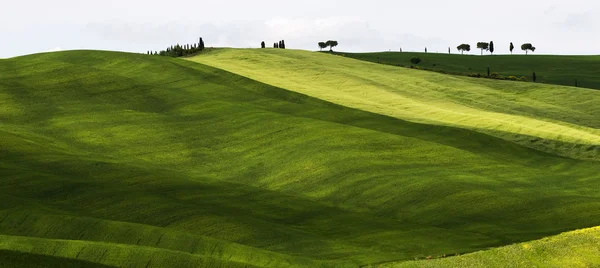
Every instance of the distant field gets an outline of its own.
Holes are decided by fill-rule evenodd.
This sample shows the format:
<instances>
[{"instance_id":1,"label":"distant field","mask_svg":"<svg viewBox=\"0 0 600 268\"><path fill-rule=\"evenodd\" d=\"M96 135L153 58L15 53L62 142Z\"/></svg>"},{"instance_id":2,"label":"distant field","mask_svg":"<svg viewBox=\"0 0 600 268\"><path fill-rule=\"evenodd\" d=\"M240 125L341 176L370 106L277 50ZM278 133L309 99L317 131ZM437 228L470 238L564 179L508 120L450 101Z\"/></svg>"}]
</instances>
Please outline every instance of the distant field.
<instances>
[{"instance_id":1,"label":"distant field","mask_svg":"<svg viewBox=\"0 0 600 268\"><path fill-rule=\"evenodd\" d=\"M408 268L449 267L471 268L479 267L484 268L499 267L551 267L560 268L565 267L576 268L597 267L600 262L600 228L594 228L574 231L543 239L499 248L456 257L417 261L413 261L381 265L381 267L394 268Z\"/></svg>"},{"instance_id":2,"label":"distant field","mask_svg":"<svg viewBox=\"0 0 600 268\"><path fill-rule=\"evenodd\" d=\"M418 66L430 69L441 70L452 73L472 73L487 74L487 66L494 72L506 76L526 77L528 81L532 81L532 73L536 72L537 82L570 86L575 86L575 80L579 81L578 86L587 88L600 89L600 76L598 72L600 68L600 56L568 56L546 55L487 55L483 56L437 53L393 52L363 53L354 53L336 52L336 54L351 58L377 63L392 65L400 65L408 67L414 65L409 60L414 57L418 57L423 61Z\"/></svg>"},{"instance_id":3,"label":"distant field","mask_svg":"<svg viewBox=\"0 0 600 268\"><path fill-rule=\"evenodd\" d=\"M530 147L571 157L600 160L600 91L549 85L462 77L381 65L322 53L271 49L255 50L241 50L221 49L189 59L230 71L275 86L298 92L346 106L412 121L461 127L493 135Z\"/></svg>"},{"instance_id":4,"label":"distant field","mask_svg":"<svg viewBox=\"0 0 600 268\"><path fill-rule=\"evenodd\" d=\"M474 80L373 64L325 54L270 49L266 50L219 50L187 60L116 52L76 51L33 55L0 61L0 260L21 267L55 266L184 267L354 267L411 260L447 254L466 253L545 237L566 231L600 225L600 166L598 162L560 156L570 154L594 159L598 134L598 91L521 83L514 88L505 82ZM521 146L525 133L539 141L545 152ZM245 72L256 80L189 60L209 63L234 72ZM484 134L486 128L501 138ZM501 136L497 131L511 132Z\"/></svg>"}]
</instances>

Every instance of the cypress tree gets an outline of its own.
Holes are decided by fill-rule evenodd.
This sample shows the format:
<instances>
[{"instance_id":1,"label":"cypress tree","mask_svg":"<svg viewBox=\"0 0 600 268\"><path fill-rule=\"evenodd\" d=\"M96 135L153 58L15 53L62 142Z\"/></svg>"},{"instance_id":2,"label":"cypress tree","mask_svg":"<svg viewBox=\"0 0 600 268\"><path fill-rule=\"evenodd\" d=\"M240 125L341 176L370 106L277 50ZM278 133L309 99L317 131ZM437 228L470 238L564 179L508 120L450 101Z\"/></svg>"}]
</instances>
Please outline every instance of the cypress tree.
<instances>
[{"instance_id":1,"label":"cypress tree","mask_svg":"<svg viewBox=\"0 0 600 268\"><path fill-rule=\"evenodd\" d=\"M536 74L534 71L532 76L533 82L536 82L537 79Z\"/></svg>"},{"instance_id":2,"label":"cypress tree","mask_svg":"<svg viewBox=\"0 0 600 268\"><path fill-rule=\"evenodd\" d=\"M284 40L280 41L282 42L282 48L285 49L286 48L285 43L285 41Z\"/></svg>"},{"instance_id":3,"label":"cypress tree","mask_svg":"<svg viewBox=\"0 0 600 268\"><path fill-rule=\"evenodd\" d=\"M493 41L491 41L490 40L489 49L491 53L492 55L494 51L494 45Z\"/></svg>"},{"instance_id":4,"label":"cypress tree","mask_svg":"<svg viewBox=\"0 0 600 268\"><path fill-rule=\"evenodd\" d=\"M261 48L265 48L266 46L265 42L263 40L261 43Z\"/></svg>"}]
</instances>

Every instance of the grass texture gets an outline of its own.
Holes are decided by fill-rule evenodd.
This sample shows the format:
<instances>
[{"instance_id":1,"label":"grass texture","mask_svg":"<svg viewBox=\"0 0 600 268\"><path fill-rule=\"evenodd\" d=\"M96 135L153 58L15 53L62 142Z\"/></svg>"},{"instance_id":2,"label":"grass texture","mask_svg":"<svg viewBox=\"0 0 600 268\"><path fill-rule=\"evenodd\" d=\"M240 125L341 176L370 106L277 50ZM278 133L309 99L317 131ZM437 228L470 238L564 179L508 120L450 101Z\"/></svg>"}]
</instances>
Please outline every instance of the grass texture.
<instances>
[{"instance_id":1,"label":"grass texture","mask_svg":"<svg viewBox=\"0 0 600 268\"><path fill-rule=\"evenodd\" d=\"M474 251L536 239L566 231L600 225L600 167L597 162L564 157L537 150L466 128L411 122L358 107L345 107L186 60L125 53L90 51L69 51L0 60L0 257L23 267L39 267L40 262L59 265L64 260L80 266L161 267L351 267ZM594 111L567 101L547 104L541 100L535 103L550 108L547 119L515 114L506 115L559 126L577 133L587 133L582 142L594 143ZM272 53L286 69L287 59L305 55L299 52L245 52L250 59ZM314 52L316 64L338 58ZM435 98L435 91L423 90L421 102ZM594 103L596 95L583 90L580 97ZM365 82L365 96L378 94L372 86ZM551 118L560 111L572 111L561 116L568 124ZM523 114L539 111L532 105ZM542 88L531 93L543 95Z\"/></svg>"},{"instance_id":2,"label":"grass texture","mask_svg":"<svg viewBox=\"0 0 600 268\"><path fill-rule=\"evenodd\" d=\"M600 160L600 92L595 90L528 83L482 79L454 76L377 64L321 53L272 49L256 50L222 49L194 57L189 60L211 65L269 84L342 105L410 121L464 128L496 136L522 145L556 154L583 159Z\"/></svg>"},{"instance_id":3,"label":"grass texture","mask_svg":"<svg viewBox=\"0 0 600 268\"><path fill-rule=\"evenodd\" d=\"M485 76L489 65L490 71L505 76L526 77L528 81L532 81L532 74L536 71L537 82L575 87L577 79L577 86L596 89L600 89L600 76L596 73L600 66L600 56L573 56L551 55L491 55L481 56L437 53L395 52L361 53L334 53L351 58L378 63L398 66L399 65L408 67L414 65L409 60L414 57L420 58L422 62L415 66L446 72L468 74L478 73Z\"/></svg>"},{"instance_id":4,"label":"grass texture","mask_svg":"<svg viewBox=\"0 0 600 268\"><path fill-rule=\"evenodd\" d=\"M559 235L533 241L465 255L439 259L406 262L380 265L380 267L395 268L404 268L413 267L417 268L438 267L463 267L467 268L508 267L571 267L575 268L596 267L600 262L600 228L597 227L564 233Z\"/></svg>"}]
</instances>

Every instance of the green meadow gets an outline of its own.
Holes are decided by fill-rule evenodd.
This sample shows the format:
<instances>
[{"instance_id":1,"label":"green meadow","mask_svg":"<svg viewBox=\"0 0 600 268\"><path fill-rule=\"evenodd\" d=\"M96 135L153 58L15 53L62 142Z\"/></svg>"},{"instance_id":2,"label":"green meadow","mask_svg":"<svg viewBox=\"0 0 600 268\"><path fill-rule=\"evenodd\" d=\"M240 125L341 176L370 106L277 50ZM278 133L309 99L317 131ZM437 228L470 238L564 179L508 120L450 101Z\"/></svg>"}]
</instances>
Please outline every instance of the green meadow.
<instances>
[{"instance_id":1,"label":"green meadow","mask_svg":"<svg viewBox=\"0 0 600 268\"><path fill-rule=\"evenodd\" d=\"M414 122L463 128L495 136L529 147L555 154L582 159L600 160L600 91L540 84L452 76L419 70L388 66L350 59L344 57L304 51L274 50L269 49L255 51L249 50L221 49L188 59L197 62L214 66L272 85L294 91L341 105Z\"/></svg>"},{"instance_id":2,"label":"green meadow","mask_svg":"<svg viewBox=\"0 0 600 268\"><path fill-rule=\"evenodd\" d=\"M600 68L600 56L575 56L522 54L514 55L490 55L487 51L485 56L480 56L477 49L470 52L478 55L469 55L438 53L398 52L354 53L341 53L335 52L335 54L351 58L382 64L408 67L412 65L433 70L451 73L487 75L487 66L491 67L489 71L505 76L526 77L527 81L532 81L532 73L536 72L537 82L570 86L575 86L577 81L577 86L595 89L600 89L600 77L597 72ZM417 66L409 61L415 56L423 60Z\"/></svg>"},{"instance_id":3,"label":"green meadow","mask_svg":"<svg viewBox=\"0 0 600 268\"><path fill-rule=\"evenodd\" d=\"M600 228L597 227L564 233L559 235L533 241L465 255L434 259L393 263L382 265L379 267L396 268L406 268L413 267L417 268L436 267L467 267L471 268L479 267L483 268L494 267L570 267L574 268L581 267L597 267L600 262Z\"/></svg>"},{"instance_id":4,"label":"green meadow","mask_svg":"<svg viewBox=\"0 0 600 268\"><path fill-rule=\"evenodd\" d=\"M435 256L462 254L539 239L572 230L600 225L600 91L549 85L465 78L375 64L322 53L275 49L253 50L219 49L186 59L101 51L75 51L40 54L0 60L0 263L0 267L138 267L356 267L372 265L413 265L412 260Z\"/></svg>"}]
</instances>

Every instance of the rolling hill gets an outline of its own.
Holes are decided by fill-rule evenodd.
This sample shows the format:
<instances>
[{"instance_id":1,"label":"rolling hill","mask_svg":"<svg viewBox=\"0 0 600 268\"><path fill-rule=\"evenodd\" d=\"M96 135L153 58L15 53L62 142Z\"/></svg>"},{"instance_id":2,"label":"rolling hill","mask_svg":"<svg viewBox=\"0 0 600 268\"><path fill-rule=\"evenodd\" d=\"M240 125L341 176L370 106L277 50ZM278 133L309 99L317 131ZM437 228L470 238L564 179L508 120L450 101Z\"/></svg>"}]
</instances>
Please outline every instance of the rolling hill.
<instances>
[{"instance_id":1,"label":"rolling hill","mask_svg":"<svg viewBox=\"0 0 600 268\"><path fill-rule=\"evenodd\" d=\"M600 77L597 72L600 68L600 56L570 56L548 55L491 55L481 56L438 53L397 52L352 53L336 52L335 54L347 57L371 62L397 66L411 66L410 58L419 57L422 61L418 66L425 68L452 73L472 74L471 73L487 74L487 66L493 72L506 76L526 77L528 81L532 81L532 73L536 71L537 82L570 86L575 86L576 80L579 87L600 89Z\"/></svg>"},{"instance_id":2,"label":"rolling hill","mask_svg":"<svg viewBox=\"0 0 600 268\"><path fill-rule=\"evenodd\" d=\"M258 51L221 49L188 60L207 64L248 77L255 80L346 106L415 122L451 126L474 130L554 154L584 159L600 160L600 91L536 84L452 76L435 73L370 63L327 54L302 51L283 51L268 49Z\"/></svg>"},{"instance_id":3,"label":"rolling hill","mask_svg":"<svg viewBox=\"0 0 600 268\"><path fill-rule=\"evenodd\" d=\"M318 53L275 50L219 50L187 60L117 52L75 51L32 55L0 61L0 258L25 267L39 267L40 263L72 262L73 266L188 267L353 267L480 250L540 238L570 230L600 225L600 166L597 162L598 108L578 102L596 103L600 97L596 91L580 90L557 101L543 96L565 92L566 88L526 84L512 89L501 82L464 79L408 70L404 74L395 68ZM360 74L359 67L376 77L387 75L396 81L411 79L393 90L383 78L378 85ZM517 120L506 128L483 124L487 114L495 114L494 123ZM440 113L453 110L473 116L460 119ZM518 139L538 139L544 152ZM416 102L403 109L400 98ZM445 79L451 82L445 88L433 82ZM443 109L420 115L439 104ZM485 103L494 98L496 105Z\"/></svg>"},{"instance_id":4,"label":"rolling hill","mask_svg":"<svg viewBox=\"0 0 600 268\"><path fill-rule=\"evenodd\" d=\"M488 268L493 267L570 267L574 268L579 267L596 267L600 262L600 228L597 227L564 233L559 235L538 240L465 255L436 259L385 264L380 267L399 268L417 267L421 268L432 267L474 267Z\"/></svg>"}]
</instances>

